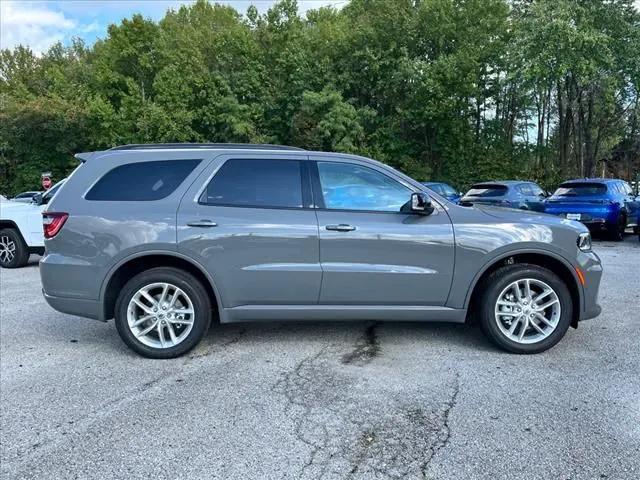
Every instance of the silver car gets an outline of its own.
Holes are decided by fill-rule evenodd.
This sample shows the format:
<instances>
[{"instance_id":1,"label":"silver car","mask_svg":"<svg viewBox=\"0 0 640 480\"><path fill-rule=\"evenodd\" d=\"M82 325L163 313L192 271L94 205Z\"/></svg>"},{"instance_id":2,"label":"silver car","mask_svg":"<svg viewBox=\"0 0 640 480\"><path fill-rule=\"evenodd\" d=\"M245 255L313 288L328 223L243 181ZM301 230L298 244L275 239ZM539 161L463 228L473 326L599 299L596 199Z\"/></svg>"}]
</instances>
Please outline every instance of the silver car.
<instances>
[{"instance_id":1,"label":"silver car","mask_svg":"<svg viewBox=\"0 0 640 480\"><path fill-rule=\"evenodd\" d=\"M603 267L592 249L588 230L581 223L542 214L482 206L462 208L436 195L428 196L421 184L382 163L354 155L306 151L294 148L265 145L168 144L127 146L76 155L82 162L43 213L46 251L40 265L44 297L58 311L105 321L112 318L123 341L139 354L157 359L183 355L200 341L214 319L223 323L272 320L327 320L438 321L461 323L476 318L491 341L512 353L538 353L555 345L572 325L601 313L596 299Z\"/></svg>"}]
</instances>

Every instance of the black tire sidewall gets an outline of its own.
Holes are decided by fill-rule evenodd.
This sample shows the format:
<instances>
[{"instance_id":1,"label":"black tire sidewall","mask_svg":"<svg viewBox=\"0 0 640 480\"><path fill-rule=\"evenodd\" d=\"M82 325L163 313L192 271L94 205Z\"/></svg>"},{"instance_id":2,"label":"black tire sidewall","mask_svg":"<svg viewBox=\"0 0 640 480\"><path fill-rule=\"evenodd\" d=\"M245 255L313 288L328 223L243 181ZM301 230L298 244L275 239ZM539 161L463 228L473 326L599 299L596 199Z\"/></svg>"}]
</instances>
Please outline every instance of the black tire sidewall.
<instances>
[{"instance_id":1,"label":"black tire sidewall","mask_svg":"<svg viewBox=\"0 0 640 480\"><path fill-rule=\"evenodd\" d=\"M0 230L0 236L7 236L13 241L16 246L14 257L10 262L4 263L0 263L0 266L4 268L18 268L27 264L29 259L29 253L28 248L19 232L12 228L8 228Z\"/></svg>"},{"instance_id":2,"label":"black tire sidewall","mask_svg":"<svg viewBox=\"0 0 640 480\"><path fill-rule=\"evenodd\" d=\"M115 326L124 343L137 353L147 358L164 359L174 358L182 355L189 351L197 345L206 333L210 324L211 316L211 304L206 290L198 280L190 274L178 269L166 267L161 267L148 270L135 276L127 282L117 298L115 309ZM127 318L127 310L130 299L138 290L146 285L158 282L164 282L173 284L183 290L189 297L193 303L195 312L193 328L185 340L173 347L162 349L150 347L140 342L129 329Z\"/></svg>"},{"instance_id":3,"label":"black tire sidewall","mask_svg":"<svg viewBox=\"0 0 640 480\"><path fill-rule=\"evenodd\" d=\"M533 265L514 265L498 270L492 275L484 293L481 308L480 323L483 330L492 341L500 347L510 352L522 354L542 352L554 346L563 338L571 324L573 312L573 304L570 292L563 280L549 270ZM532 344L520 344L509 339L501 332L495 320L495 305L499 295L503 289L516 280L526 278L536 279L544 282L554 289L560 301L561 309L561 317L555 331L548 337L539 342Z\"/></svg>"},{"instance_id":4,"label":"black tire sidewall","mask_svg":"<svg viewBox=\"0 0 640 480\"><path fill-rule=\"evenodd\" d=\"M610 225L609 229L609 237L614 241L622 241L624 238L624 234L626 227L626 218L624 214L620 214L617 218L615 223Z\"/></svg>"}]
</instances>

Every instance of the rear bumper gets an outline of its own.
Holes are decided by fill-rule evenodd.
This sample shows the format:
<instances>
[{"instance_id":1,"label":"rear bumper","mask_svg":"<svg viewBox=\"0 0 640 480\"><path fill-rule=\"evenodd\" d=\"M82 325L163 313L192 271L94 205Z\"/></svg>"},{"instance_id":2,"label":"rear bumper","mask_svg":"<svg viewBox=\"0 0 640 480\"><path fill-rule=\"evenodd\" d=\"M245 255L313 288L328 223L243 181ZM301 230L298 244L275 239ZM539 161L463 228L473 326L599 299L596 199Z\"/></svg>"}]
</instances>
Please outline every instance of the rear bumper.
<instances>
[{"instance_id":1,"label":"rear bumper","mask_svg":"<svg viewBox=\"0 0 640 480\"><path fill-rule=\"evenodd\" d=\"M42 292L45 299L50 306L56 310L63 313L89 318L102 321L106 321L102 315L102 310L100 302L93 300L81 299L49 295L43 290Z\"/></svg>"},{"instance_id":2,"label":"rear bumper","mask_svg":"<svg viewBox=\"0 0 640 480\"><path fill-rule=\"evenodd\" d=\"M584 224L591 229L597 230L606 228L608 224L616 224L619 211L615 208L611 208L611 206L588 206L554 205L546 204L544 211L545 213L566 218L568 214L578 214L582 217L578 221Z\"/></svg>"}]
</instances>

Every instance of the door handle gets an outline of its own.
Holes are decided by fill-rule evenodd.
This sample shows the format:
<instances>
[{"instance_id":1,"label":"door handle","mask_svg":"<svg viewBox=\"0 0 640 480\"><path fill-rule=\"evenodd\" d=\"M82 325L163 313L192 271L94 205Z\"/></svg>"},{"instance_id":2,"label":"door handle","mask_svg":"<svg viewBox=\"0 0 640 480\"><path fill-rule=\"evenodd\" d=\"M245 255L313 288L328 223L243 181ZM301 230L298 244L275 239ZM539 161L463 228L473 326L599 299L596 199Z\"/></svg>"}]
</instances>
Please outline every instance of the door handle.
<instances>
[{"instance_id":1,"label":"door handle","mask_svg":"<svg viewBox=\"0 0 640 480\"><path fill-rule=\"evenodd\" d=\"M193 221L187 222L187 225L191 227L198 227L205 228L216 227L217 225L218 224L210 220L208 220L202 219L204 220Z\"/></svg>"},{"instance_id":2,"label":"door handle","mask_svg":"<svg viewBox=\"0 0 640 480\"><path fill-rule=\"evenodd\" d=\"M347 232L356 230L356 227L350 225L344 224L340 224L336 225L329 225L325 226L326 230L334 231Z\"/></svg>"}]
</instances>

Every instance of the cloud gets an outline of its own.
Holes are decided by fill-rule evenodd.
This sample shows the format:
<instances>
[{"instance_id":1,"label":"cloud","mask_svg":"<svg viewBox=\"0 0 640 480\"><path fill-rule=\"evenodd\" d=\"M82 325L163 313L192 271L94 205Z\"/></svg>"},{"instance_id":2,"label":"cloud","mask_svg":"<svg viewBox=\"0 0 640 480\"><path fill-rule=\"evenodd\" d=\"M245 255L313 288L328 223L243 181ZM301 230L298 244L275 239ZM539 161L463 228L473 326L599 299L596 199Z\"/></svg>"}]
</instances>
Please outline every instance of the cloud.
<instances>
[{"instance_id":1,"label":"cloud","mask_svg":"<svg viewBox=\"0 0 640 480\"><path fill-rule=\"evenodd\" d=\"M40 53L46 50L56 42L64 40L67 35L77 27L77 21L65 16L63 13L51 10L42 5L29 2L1 1L0 6L1 25L0 34L0 47L5 48L12 48L19 44L28 45L35 53Z\"/></svg>"},{"instance_id":2,"label":"cloud","mask_svg":"<svg viewBox=\"0 0 640 480\"><path fill-rule=\"evenodd\" d=\"M106 35L108 24L118 23L124 18L130 17L135 13L140 13L144 16L157 21L163 17L169 8L177 9L182 5L192 4L194 0L0 0L0 48L12 48L19 44L28 46L36 53L43 53L52 45L57 42L68 44L72 37L79 36L89 44ZM209 0L229 5L244 14L250 5L254 4L264 14L277 0ZM298 0L299 11L304 14L308 10L330 5L341 9L349 0Z\"/></svg>"}]
</instances>

